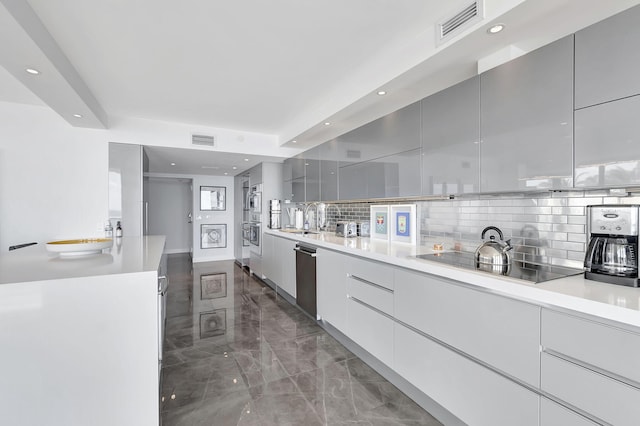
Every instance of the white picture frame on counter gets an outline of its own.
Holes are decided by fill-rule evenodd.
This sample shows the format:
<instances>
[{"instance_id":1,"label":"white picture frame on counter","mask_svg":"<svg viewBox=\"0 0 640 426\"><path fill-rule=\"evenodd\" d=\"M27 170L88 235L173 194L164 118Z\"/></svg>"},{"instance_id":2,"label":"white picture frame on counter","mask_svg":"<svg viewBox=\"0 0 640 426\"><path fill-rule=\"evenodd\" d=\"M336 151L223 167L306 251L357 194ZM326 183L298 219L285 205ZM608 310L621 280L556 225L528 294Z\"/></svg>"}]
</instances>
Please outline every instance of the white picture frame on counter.
<instances>
[{"instance_id":1,"label":"white picture frame on counter","mask_svg":"<svg viewBox=\"0 0 640 426\"><path fill-rule=\"evenodd\" d=\"M415 245L417 242L417 209L416 204L401 204L397 205L391 205L389 211L390 220L389 221L389 240L392 242L406 243Z\"/></svg>"},{"instance_id":2,"label":"white picture frame on counter","mask_svg":"<svg viewBox=\"0 0 640 426\"><path fill-rule=\"evenodd\" d=\"M389 218L390 218L388 205L370 205L370 238L373 240L382 240L389 241Z\"/></svg>"}]
</instances>

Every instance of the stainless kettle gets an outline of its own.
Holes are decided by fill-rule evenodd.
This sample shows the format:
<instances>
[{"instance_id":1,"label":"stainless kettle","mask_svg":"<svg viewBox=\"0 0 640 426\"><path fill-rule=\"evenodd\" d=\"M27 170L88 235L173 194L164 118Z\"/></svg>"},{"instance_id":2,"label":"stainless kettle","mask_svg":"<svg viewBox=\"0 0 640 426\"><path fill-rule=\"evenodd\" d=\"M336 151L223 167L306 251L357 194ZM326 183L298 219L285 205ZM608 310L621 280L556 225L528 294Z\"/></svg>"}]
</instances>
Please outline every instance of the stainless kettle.
<instances>
[{"instance_id":1,"label":"stainless kettle","mask_svg":"<svg viewBox=\"0 0 640 426\"><path fill-rule=\"evenodd\" d=\"M481 237L484 241L486 232L493 230L498 233L500 240L496 241L495 235L490 235L489 240L485 242L476 249L475 254L475 260L476 268L490 272L507 275L511 267L511 256L509 252L513 247L510 244L510 240L504 241L502 231L498 228L494 226L487 226L482 232Z\"/></svg>"}]
</instances>

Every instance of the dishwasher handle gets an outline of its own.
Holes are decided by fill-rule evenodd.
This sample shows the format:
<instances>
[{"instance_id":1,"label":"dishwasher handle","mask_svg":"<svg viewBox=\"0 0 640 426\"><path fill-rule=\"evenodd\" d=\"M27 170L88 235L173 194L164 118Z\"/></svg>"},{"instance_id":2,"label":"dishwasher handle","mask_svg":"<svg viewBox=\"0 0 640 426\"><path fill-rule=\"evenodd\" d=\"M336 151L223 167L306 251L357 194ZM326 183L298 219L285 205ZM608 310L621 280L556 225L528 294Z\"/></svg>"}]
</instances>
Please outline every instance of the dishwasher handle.
<instances>
[{"instance_id":1,"label":"dishwasher handle","mask_svg":"<svg viewBox=\"0 0 640 426\"><path fill-rule=\"evenodd\" d=\"M317 256L316 252L308 251L304 249L299 247L294 247L296 248L292 249L298 253L306 255L314 258Z\"/></svg>"}]
</instances>

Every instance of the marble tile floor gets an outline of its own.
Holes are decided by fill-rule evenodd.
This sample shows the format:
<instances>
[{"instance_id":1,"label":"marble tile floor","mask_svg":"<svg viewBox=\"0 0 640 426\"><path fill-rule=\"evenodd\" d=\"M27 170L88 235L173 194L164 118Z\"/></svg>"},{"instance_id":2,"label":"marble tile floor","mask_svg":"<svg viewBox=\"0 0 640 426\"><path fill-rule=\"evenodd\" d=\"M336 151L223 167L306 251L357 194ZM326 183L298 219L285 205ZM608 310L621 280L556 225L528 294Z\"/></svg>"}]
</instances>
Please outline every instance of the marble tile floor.
<instances>
[{"instance_id":1,"label":"marble tile floor","mask_svg":"<svg viewBox=\"0 0 640 426\"><path fill-rule=\"evenodd\" d=\"M177 254L168 256L169 286L167 304L167 327L164 345L161 398L162 426L214 425L218 426L325 425L441 425L434 418L339 343L296 307L277 295L272 289L246 274L232 261L200 263L192 265L188 255Z\"/></svg>"}]
</instances>

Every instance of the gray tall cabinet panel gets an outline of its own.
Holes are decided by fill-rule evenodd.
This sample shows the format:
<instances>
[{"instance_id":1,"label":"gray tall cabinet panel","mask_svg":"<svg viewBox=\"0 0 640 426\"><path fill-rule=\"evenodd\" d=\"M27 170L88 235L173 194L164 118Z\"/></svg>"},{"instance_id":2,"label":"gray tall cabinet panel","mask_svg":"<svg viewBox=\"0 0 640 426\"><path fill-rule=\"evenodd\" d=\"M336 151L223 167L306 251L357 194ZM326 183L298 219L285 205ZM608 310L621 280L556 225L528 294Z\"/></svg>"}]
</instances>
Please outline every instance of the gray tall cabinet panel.
<instances>
[{"instance_id":1,"label":"gray tall cabinet panel","mask_svg":"<svg viewBox=\"0 0 640 426\"><path fill-rule=\"evenodd\" d=\"M575 105L577 109L634 95L640 94L640 6L636 6L621 13L583 29L575 34Z\"/></svg>"},{"instance_id":2,"label":"gray tall cabinet panel","mask_svg":"<svg viewBox=\"0 0 640 426\"><path fill-rule=\"evenodd\" d=\"M337 158L338 152L338 143L336 139L323 144L319 146L321 160L320 161L320 200L325 201L334 201L338 199L338 162Z\"/></svg>"},{"instance_id":3,"label":"gray tall cabinet panel","mask_svg":"<svg viewBox=\"0 0 640 426\"><path fill-rule=\"evenodd\" d=\"M296 202L305 202L305 160L300 156L291 158L286 159L283 164L283 188L282 192L284 199Z\"/></svg>"},{"instance_id":4,"label":"gray tall cabinet panel","mask_svg":"<svg viewBox=\"0 0 640 426\"><path fill-rule=\"evenodd\" d=\"M305 163L304 161L305 169L305 201L320 201L320 148L316 147L310 150L309 150L304 153Z\"/></svg>"},{"instance_id":5,"label":"gray tall cabinet panel","mask_svg":"<svg viewBox=\"0 0 640 426\"><path fill-rule=\"evenodd\" d=\"M593 187L627 185L631 184L636 185L640 184L640 96L632 97L575 111L575 181L576 187Z\"/></svg>"},{"instance_id":6,"label":"gray tall cabinet panel","mask_svg":"<svg viewBox=\"0 0 640 426\"><path fill-rule=\"evenodd\" d=\"M480 78L476 76L426 98L422 100L422 195L441 195L479 192L479 186L480 94Z\"/></svg>"},{"instance_id":7,"label":"gray tall cabinet panel","mask_svg":"<svg viewBox=\"0 0 640 426\"><path fill-rule=\"evenodd\" d=\"M339 137L337 143L339 148L338 163L339 168L338 191L339 199L346 200L420 195L420 136L421 132L420 101L408 106Z\"/></svg>"},{"instance_id":8,"label":"gray tall cabinet panel","mask_svg":"<svg viewBox=\"0 0 640 426\"><path fill-rule=\"evenodd\" d=\"M640 100L640 5L630 9L578 32L575 36L575 86L576 94L575 129L575 186L583 188L591 187L640 185Z\"/></svg>"},{"instance_id":9,"label":"gray tall cabinet panel","mask_svg":"<svg viewBox=\"0 0 640 426\"><path fill-rule=\"evenodd\" d=\"M345 162L362 162L376 159L406 151L420 147L420 102L416 102L347 133L337 138L340 149L338 160Z\"/></svg>"},{"instance_id":10,"label":"gray tall cabinet panel","mask_svg":"<svg viewBox=\"0 0 640 426\"><path fill-rule=\"evenodd\" d=\"M573 156L573 36L569 36L481 74L481 145L480 150L481 192L572 188L573 184L572 160Z\"/></svg>"}]
</instances>

